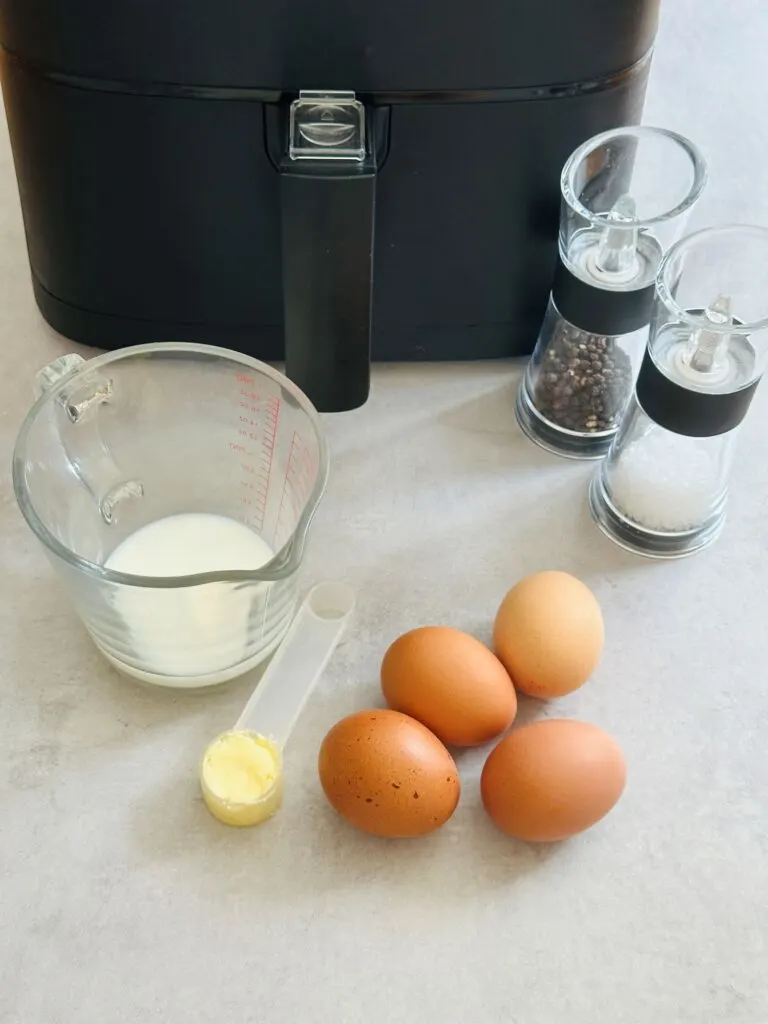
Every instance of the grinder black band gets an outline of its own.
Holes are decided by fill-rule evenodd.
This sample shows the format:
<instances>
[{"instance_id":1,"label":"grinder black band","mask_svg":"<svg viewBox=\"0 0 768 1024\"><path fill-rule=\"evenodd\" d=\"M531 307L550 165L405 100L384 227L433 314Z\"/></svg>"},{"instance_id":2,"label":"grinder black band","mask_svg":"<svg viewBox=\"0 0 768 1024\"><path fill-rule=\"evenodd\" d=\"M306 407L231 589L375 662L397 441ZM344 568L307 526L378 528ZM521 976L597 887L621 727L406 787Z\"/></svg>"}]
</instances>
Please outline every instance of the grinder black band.
<instances>
[{"instance_id":1,"label":"grinder black band","mask_svg":"<svg viewBox=\"0 0 768 1024\"><path fill-rule=\"evenodd\" d=\"M650 321L654 295L654 281L641 289L630 291L620 291L604 289L587 283L572 273L559 255L552 291L553 300L561 316L575 326L590 333L614 336L632 333L648 325Z\"/></svg>"},{"instance_id":2,"label":"grinder black band","mask_svg":"<svg viewBox=\"0 0 768 1024\"><path fill-rule=\"evenodd\" d=\"M693 437L710 437L728 432L740 424L746 415L759 383L760 377L742 389L727 393L704 393L689 389L673 381L662 372L647 349L636 385L636 397L643 410L658 425L677 434Z\"/></svg>"}]
</instances>

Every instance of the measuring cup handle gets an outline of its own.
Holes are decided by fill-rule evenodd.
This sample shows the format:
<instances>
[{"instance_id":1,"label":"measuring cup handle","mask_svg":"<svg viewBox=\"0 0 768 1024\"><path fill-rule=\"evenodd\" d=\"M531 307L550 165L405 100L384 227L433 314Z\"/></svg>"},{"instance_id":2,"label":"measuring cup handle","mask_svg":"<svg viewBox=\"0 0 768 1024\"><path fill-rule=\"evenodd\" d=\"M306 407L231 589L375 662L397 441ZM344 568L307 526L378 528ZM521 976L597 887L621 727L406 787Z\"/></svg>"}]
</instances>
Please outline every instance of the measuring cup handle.
<instances>
[{"instance_id":1,"label":"measuring cup handle","mask_svg":"<svg viewBox=\"0 0 768 1024\"><path fill-rule=\"evenodd\" d=\"M37 399L64 379L73 375L86 363L86 359L75 353L69 353L57 358L37 372L35 377L34 392Z\"/></svg>"},{"instance_id":2,"label":"measuring cup handle","mask_svg":"<svg viewBox=\"0 0 768 1024\"><path fill-rule=\"evenodd\" d=\"M54 399L61 443L74 472L98 504L102 518L109 524L115 522L117 506L126 499L139 498L144 494L143 484L138 480L125 478L116 464L99 431L97 413L100 406L113 400L114 391L112 379L106 376L85 381L79 389L76 377L89 363L77 353L68 353L54 360L37 372L35 380L35 391L38 398L70 379L72 387L62 387ZM86 437L90 451L89 458L85 461L77 452L85 448Z\"/></svg>"}]
</instances>

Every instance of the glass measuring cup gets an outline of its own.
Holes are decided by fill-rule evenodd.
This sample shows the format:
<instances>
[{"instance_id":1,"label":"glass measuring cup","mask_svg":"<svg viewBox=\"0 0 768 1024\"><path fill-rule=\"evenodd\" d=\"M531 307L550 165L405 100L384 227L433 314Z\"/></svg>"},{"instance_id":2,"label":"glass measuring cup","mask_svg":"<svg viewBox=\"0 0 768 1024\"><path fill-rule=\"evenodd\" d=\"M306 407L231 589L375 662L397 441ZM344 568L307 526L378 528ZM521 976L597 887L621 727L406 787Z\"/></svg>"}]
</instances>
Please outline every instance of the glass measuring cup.
<instances>
[{"instance_id":1,"label":"glass measuring cup","mask_svg":"<svg viewBox=\"0 0 768 1024\"><path fill-rule=\"evenodd\" d=\"M306 396L281 374L261 362L225 349L186 343L163 343L122 349L87 361L76 355L63 356L38 374L39 397L21 426L13 457L14 490L21 511L65 584L83 622L100 650L118 669L145 682L174 687L209 686L229 680L257 665L276 648L290 624L297 596L297 575L309 526L326 485L329 455L319 417ZM113 568L108 564L118 548L144 528L172 517L193 515L240 532L238 540L262 545L268 556L250 563L200 542L203 571L161 576L151 564L140 573ZM159 550L158 563L167 562L167 551ZM163 539L175 537L172 524Z\"/></svg>"}]
</instances>

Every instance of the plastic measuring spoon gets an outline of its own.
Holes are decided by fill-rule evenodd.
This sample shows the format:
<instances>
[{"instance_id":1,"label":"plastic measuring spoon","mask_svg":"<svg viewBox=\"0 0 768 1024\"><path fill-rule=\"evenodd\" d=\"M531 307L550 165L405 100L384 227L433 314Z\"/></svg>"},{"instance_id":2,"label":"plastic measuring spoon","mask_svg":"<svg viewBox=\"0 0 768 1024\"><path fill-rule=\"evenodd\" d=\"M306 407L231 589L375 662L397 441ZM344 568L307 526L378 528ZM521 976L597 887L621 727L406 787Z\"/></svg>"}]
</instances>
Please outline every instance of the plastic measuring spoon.
<instances>
[{"instance_id":1,"label":"plastic measuring spoon","mask_svg":"<svg viewBox=\"0 0 768 1024\"><path fill-rule=\"evenodd\" d=\"M260 824L276 812L282 802L283 786L282 751L300 714L348 624L355 602L353 589L343 583L327 582L316 585L307 595L275 656L262 677L233 728L219 735L206 749L200 769L200 782L206 806L217 819L229 825L245 827Z\"/></svg>"}]
</instances>

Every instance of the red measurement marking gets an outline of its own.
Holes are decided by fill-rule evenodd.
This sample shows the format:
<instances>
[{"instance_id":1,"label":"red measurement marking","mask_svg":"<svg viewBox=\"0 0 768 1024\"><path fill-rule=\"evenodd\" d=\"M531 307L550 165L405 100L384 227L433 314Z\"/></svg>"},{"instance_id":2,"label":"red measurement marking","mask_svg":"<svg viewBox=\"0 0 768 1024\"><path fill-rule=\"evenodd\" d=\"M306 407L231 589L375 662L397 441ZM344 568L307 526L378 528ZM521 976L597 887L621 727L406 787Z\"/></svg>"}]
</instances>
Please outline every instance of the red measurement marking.
<instances>
[{"instance_id":1,"label":"red measurement marking","mask_svg":"<svg viewBox=\"0 0 768 1024\"><path fill-rule=\"evenodd\" d=\"M280 402L269 402L267 408L266 415L266 419L272 422L276 425L278 420L280 408Z\"/></svg>"},{"instance_id":2,"label":"red measurement marking","mask_svg":"<svg viewBox=\"0 0 768 1024\"><path fill-rule=\"evenodd\" d=\"M240 503L244 510L244 518L248 523L259 519L259 511L263 519L263 504L260 500L260 494L255 482L255 468L249 460L248 446L242 441L256 441L258 436L255 430L259 425L258 416L260 395L255 389L256 377L239 371L235 376L238 386L236 407L238 412L237 421L239 425L238 434L238 441L231 441L228 445L229 451L241 455L240 469L243 476L240 482Z\"/></svg>"},{"instance_id":3,"label":"red measurement marking","mask_svg":"<svg viewBox=\"0 0 768 1024\"><path fill-rule=\"evenodd\" d=\"M284 540L286 514L290 511L294 522L305 502L316 476L316 461L298 433L294 432L288 457L278 520L278 532L280 539Z\"/></svg>"},{"instance_id":4,"label":"red measurement marking","mask_svg":"<svg viewBox=\"0 0 768 1024\"><path fill-rule=\"evenodd\" d=\"M288 461L285 478L283 482L280 505L277 520L276 532L278 539L282 542L285 538L282 537L281 529L285 507L286 499L288 496L288 488L290 480L291 467L298 435L294 431L289 452Z\"/></svg>"},{"instance_id":5,"label":"red measurement marking","mask_svg":"<svg viewBox=\"0 0 768 1024\"><path fill-rule=\"evenodd\" d=\"M266 508L267 498L269 490L274 461L274 456L281 403L278 398L271 396L267 400L267 411L265 416L264 431L262 442L261 465L258 479L262 482L264 489L264 508ZM279 530L279 513L277 529Z\"/></svg>"},{"instance_id":6,"label":"red measurement marking","mask_svg":"<svg viewBox=\"0 0 768 1024\"><path fill-rule=\"evenodd\" d=\"M261 393L257 390L260 378L244 373L237 373L236 420L237 442L229 442L229 450L245 456L241 462L240 503L248 509L248 520L258 529L263 529L269 488L273 469L278 425L282 401L278 396Z\"/></svg>"},{"instance_id":7,"label":"red measurement marking","mask_svg":"<svg viewBox=\"0 0 768 1024\"><path fill-rule=\"evenodd\" d=\"M286 471L286 477L291 486L291 505L296 513L306 500L316 475L315 461L301 437L295 434L291 453Z\"/></svg>"},{"instance_id":8,"label":"red measurement marking","mask_svg":"<svg viewBox=\"0 0 768 1024\"><path fill-rule=\"evenodd\" d=\"M246 428L238 428L238 435L243 438L251 441L256 442L260 439L257 431L245 429Z\"/></svg>"},{"instance_id":9,"label":"red measurement marking","mask_svg":"<svg viewBox=\"0 0 768 1024\"><path fill-rule=\"evenodd\" d=\"M298 475L301 479L303 484L308 487L315 474L311 458L306 448L302 448L299 455Z\"/></svg>"}]
</instances>

